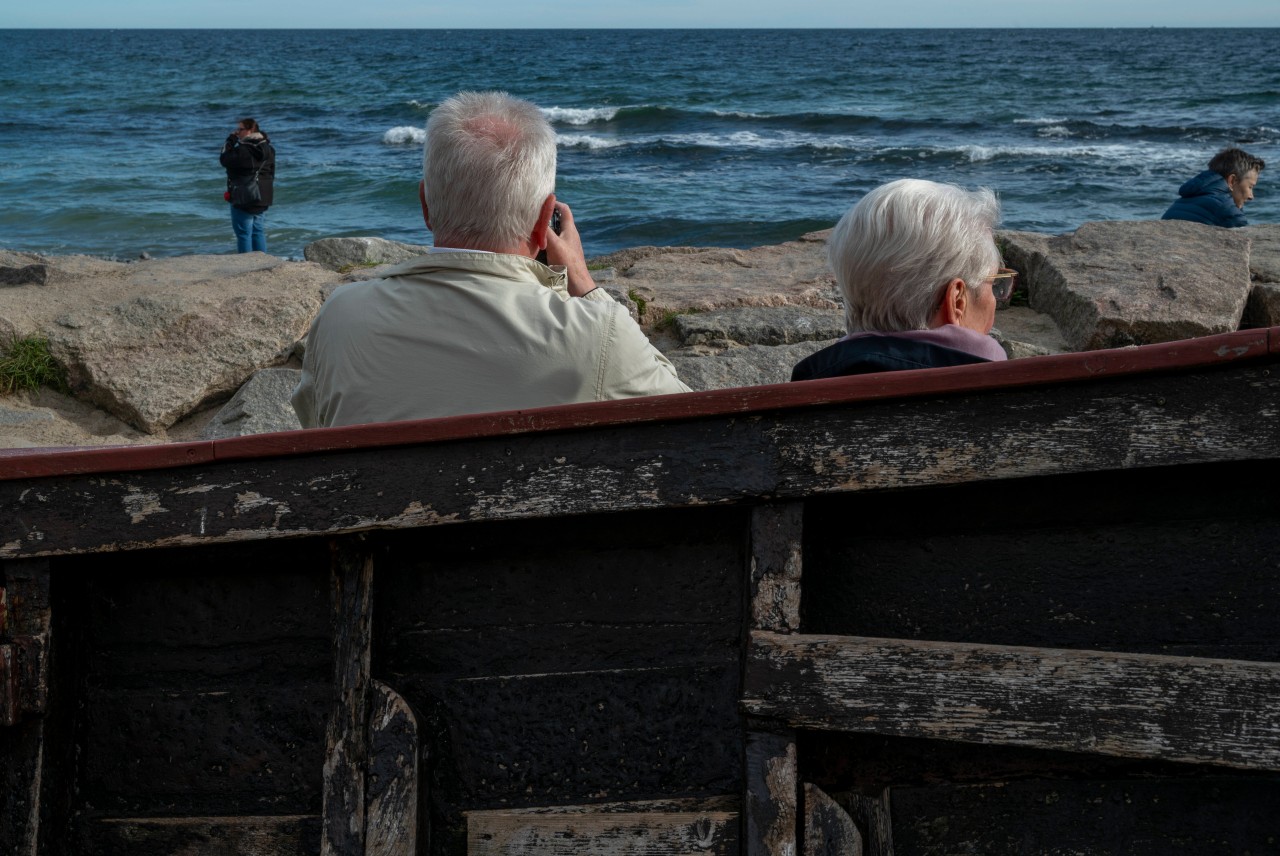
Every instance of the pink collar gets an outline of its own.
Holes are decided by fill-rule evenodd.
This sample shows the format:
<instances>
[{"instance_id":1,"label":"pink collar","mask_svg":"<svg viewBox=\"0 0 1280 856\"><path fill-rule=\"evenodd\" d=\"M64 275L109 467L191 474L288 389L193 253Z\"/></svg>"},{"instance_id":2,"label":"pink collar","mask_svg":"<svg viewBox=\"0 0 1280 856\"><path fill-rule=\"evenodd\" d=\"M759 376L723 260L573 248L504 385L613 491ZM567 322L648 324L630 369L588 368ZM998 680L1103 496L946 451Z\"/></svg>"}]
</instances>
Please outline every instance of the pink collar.
<instances>
[{"instance_id":1,"label":"pink collar","mask_svg":"<svg viewBox=\"0 0 1280 856\"><path fill-rule=\"evenodd\" d=\"M886 332L868 331L852 333L846 336L842 341L848 341L870 336L885 336L925 342L959 351L991 361L1007 360L1007 355L999 343L990 336L953 324L947 324L933 329Z\"/></svg>"}]
</instances>

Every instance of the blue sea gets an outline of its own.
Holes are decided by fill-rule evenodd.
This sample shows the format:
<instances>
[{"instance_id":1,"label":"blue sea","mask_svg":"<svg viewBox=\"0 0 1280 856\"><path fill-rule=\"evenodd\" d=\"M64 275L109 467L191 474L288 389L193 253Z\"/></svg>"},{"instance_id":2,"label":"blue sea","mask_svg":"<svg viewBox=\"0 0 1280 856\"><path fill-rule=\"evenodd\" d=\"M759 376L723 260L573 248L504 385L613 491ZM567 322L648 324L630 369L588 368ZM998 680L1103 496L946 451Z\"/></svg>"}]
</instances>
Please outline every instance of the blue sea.
<instances>
[{"instance_id":1,"label":"blue sea","mask_svg":"<svg viewBox=\"0 0 1280 856\"><path fill-rule=\"evenodd\" d=\"M1158 218L1180 185L1224 145L1241 145L1276 166L1264 171L1247 214L1253 223L1280 219L1280 30L1174 29L1104 30L907 30L395 30L0 30L0 247L55 253L81 252L123 258L232 251L232 240L218 150L240 116L254 116L272 139L280 159L274 206L267 215L271 252L298 258L307 242L326 236L365 235L429 244L416 199L423 126L434 105L461 89L503 89L536 102L553 122L559 141L558 195L573 207L590 255L641 244L747 246L779 242L831 225L870 187L905 176L992 187L1002 199L1006 227L1057 233L1091 220Z\"/></svg>"}]
</instances>

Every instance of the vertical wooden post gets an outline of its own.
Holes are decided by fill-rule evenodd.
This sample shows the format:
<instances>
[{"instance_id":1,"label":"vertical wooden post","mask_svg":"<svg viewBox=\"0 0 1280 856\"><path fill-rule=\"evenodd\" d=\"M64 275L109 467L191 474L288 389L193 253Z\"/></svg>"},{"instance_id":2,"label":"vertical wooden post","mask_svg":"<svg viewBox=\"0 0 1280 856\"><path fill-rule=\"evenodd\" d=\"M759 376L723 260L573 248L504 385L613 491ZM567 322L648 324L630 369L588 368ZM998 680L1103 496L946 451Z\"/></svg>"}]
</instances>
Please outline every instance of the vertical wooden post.
<instances>
[{"instance_id":1,"label":"vertical wooden post","mask_svg":"<svg viewBox=\"0 0 1280 856\"><path fill-rule=\"evenodd\" d=\"M334 657L334 701L326 733L326 756L324 764L323 825L321 853L325 856L362 856L365 851L366 819L365 774L369 751L369 713L373 560L363 541L363 535L348 539L337 539L332 543L331 592Z\"/></svg>"},{"instance_id":2,"label":"vertical wooden post","mask_svg":"<svg viewBox=\"0 0 1280 856\"><path fill-rule=\"evenodd\" d=\"M370 757L366 785L366 831L364 856L415 856L418 851L417 844L419 793L418 773L419 739L417 720L406 700L385 684L374 681L369 736Z\"/></svg>"},{"instance_id":3,"label":"vertical wooden post","mask_svg":"<svg viewBox=\"0 0 1280 856\"><path fill-rule=\"evenodd\" d=\"M795 632L799 630L801 593L803 502L761 506L753 510L751 524L750 588L751 600L751 629L785 633Z\"/></svg>"},{"instance_id":4,"label":"vertical wooden post","mask_svg":"<svg viewBox=\"0 0 1280 856\"><path fill-rule=\"evenodd\" d=\"M795 856L798 852L799 799L797 761L794 733L789 730L769 728L768 724L748 722L745 744L745 791L743 801L743 839L747 856ZM803 503L759 506L752 511L750 533L749 630L768 630L776 632L794 632L799 630Z\"/></svg>"},{"instance_id":5,"label":"vertical wooden post","mask_svg":"<svg viewBox=\"0 0 1280 856\"><path fill-rule=\"evenodd\" d=\"M6 760L0 767L0 852L17 856L35 856L41 843L42 795L45 786L46 722L43 715L48 702L51 631L50 577L47 559L7 562L0 569L0 757ZM59 834L65 830L50 830Z\"/></svg>"}]
</instances>

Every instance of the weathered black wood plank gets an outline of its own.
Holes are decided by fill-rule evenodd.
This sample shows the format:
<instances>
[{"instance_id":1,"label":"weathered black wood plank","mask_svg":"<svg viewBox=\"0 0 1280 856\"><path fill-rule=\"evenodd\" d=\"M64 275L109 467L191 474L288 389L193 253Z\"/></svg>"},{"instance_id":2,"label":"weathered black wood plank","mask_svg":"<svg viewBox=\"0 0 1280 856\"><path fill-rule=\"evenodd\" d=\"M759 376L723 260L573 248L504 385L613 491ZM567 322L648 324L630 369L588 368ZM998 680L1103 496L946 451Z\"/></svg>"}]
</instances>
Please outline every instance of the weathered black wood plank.
<instances>
[{"instance_id":1,"label":"weathered black wood plank","mask_svg":"<svg viewBox=\"0 0 1280 856\"><path fill-rule=\"evenodd\" d=\"M865 732L1045 748L1280 770L1280 664L1075 651L825 636L791 636L754 632L746 674L744 707L750 714L776 717L796 727Z\"/></svg>"},{"instance_id":2,"label":"weathered black wood plank","mask_svg":"<svg viewBox=\"0 0 1280 856\"><path fill-rule=\"evenodd\" d=\"M548 807L467 812L466 852L471 856L659 856L690 856L697 853L712 856L735 856L738 852L738 805L733 798L697 799Z\"/></svg>"},{"instance_id":3,"label":"weathered black wood plank","mask_svg":"<svg viewBox=\"0 0 1280 856\"><path fill-rule=\"evenodd\" d=\"M366 836L363 856L414 856L418 853L419 759L420 743L417 720L406 701L386 684L374 681L369 719L369 758L366 770L365 798Z\"/></svg>"},{"instance_id":4,"label":"weathered black wood plank","mask_svg":"<svg viewBox=\"0 0 1280 856\"><path fill-rule=\"evenodd\" d=\"M89 822L87 845L95 856L173 856L177 854L199 854L203 856L311 856L318 851L321 824L319 815L295 815L290 816L218 817L130 817L96 818Z\"/></svg>"},{"instance_id":5,"label":"weathered black wood plank","mask_svg":"<svg viewBox=\"0 0 1280 856\"><path fill-rule=\"evenodd\" d=\"M322 853L326 856L351 856L365 853L366 835L366 771L369 760L370 675L373 557L361 538L333 542L332 605L334 636L334 695L327 727L325 749Z\"/></svg>"},{"instance_id":6,"label":"weathered black wood plank","mask_svg":"<svg viewBox=\"0 0 1280 856\"><path fill-rule=\"evenodd\" d=\"M743 802L743 843L745 856L793 856L798 850L799 787L796 749L793 735L789 733L778 734L759 731L747 731L744 751L745 784Z\"/></svg>"},{"instance_id":7,"label":"weathered black wood plank","mask_svg":"<svg viewBox=\"0 0 1280 856\"><path fill-rule=\"evenodd\" d=\"M803 503L759 506L753 510L751 526L751 620L753 629L787 632L799 630L801 600Z\"/></svg>"},{"instance_id":8,"label":"weathered black wood plank","mask_svg":"<svg viewBox=\"0 0 1280 856\"><path fill-rule=\"evenodd\" d=\"M894 856L894 830L890 800L890 792L887 788L872 796L861 794L841 794L836 801L848 812L850 818L861 831L864 856Z\"/></svg>"},{"instance_id":9,"label":"weathered black wood plank","mask_svg":"<svg viewBox=\"0 0 1280 856\"><path fill-rule=\"evenodd\" d=\"M1205 462L1280 458L1280 378L1263 361L1181 374L1128 377L1041 389L1004 389L913 399L850 403L681 421L324 454L306 457L209 464L113 477L69 476L0 482L0 557L137 548L432 525L483 519L566 516L602 512L800 497L861 490Z\"/></svg>"},{"instance_id":10,"label":"weathered black wood plank","mask_svg":"<svg viewBox=\"0 0 1280 856\"><path fill-rule=\"evenodd\" d=\"M894 840L900 854L980 853L986 856L1023 856L1030 853L1111 854L1115 856L1165 856L1172 853L1262 854L1280 851L1275 819L1280 813L1280 782L1206 778L1175 780L1155 779L1065 781L1043 778L987 784L956 785L944 784L893 789Z\"/></svg>"},{"instance_id":11,"label":"weathered black wood plank","mask_svg":"<svg viewBox=\"0 0 1280 856\"><path fill-rule=\"evenodd\" d=\"M82 766L76 807L136 817L156 814L220 817L235 815L319 815L321 808L321 771L324 758L324 728L333 677L328 595L329 554L324 541L308 542L261 542L196 550L162 550L57 559L51 564L62 606L77 606L84 615L71 623L79 631L84 668L76 752Z\"/></svg>"},{"instance_id":12,"label":"weathered black wood plank","mask_svg":"<svg viewBox=\"0 0 1280 856\"><path fill-rule=\"evenodd\" d=\"M1036 478L933 489L852 494L807 502L803 622L810 633L1120 651L1233 659L1280 661L1280 623L1273 620L1280 589L1275 557L1280 554L1280 495L1272 487L1280 477L1280 463L1268 461Z\"/></svg>"},{"instance_id":13,"label":"weathered black wood plank","mask_svg":"<svg viewBox=\"0 0 1280 856\"><path fill-rule=\"evenodd\" d=\"M841 805L812 783L805 783L803 787L804 803L804 827L803 856L864 856L863 838L852 818Z\"/></svg>"},{"instance_id":14,"label":"weathered black wood plank","mask_svg":"<svg viewBox=\"0 0 1280 856\"><path fill-rule=\"evenodd\" d=\"M47 559L5 563L0 569L0 589L3 593L4 610L0 628L0 852L34 856L41 845L57 834L57 830L42 830L42 821L49 815L41 799L45 790L46 752L56 759L60 754L60 747L47 745L49 734L43 714L47 708L50 681L49 658L52 625L49 565Z\"/></svg>"},{"instance_id":15,"label":"weathered black wood plank","mask_svg":"<svg viewBox=\"0 0 1280 856\"><path fill-rule=\"evenodd\" d=\"M710 508L680 513L654 512L535 521L489 522L375 536L377 566L374 674L400 692L419 714L431 763L422 773L431 785L431 853L457 853L466 843L462 811L740 792L742 755L738 699L748 519L745 510Z\"/></svg>"}]
</instances>

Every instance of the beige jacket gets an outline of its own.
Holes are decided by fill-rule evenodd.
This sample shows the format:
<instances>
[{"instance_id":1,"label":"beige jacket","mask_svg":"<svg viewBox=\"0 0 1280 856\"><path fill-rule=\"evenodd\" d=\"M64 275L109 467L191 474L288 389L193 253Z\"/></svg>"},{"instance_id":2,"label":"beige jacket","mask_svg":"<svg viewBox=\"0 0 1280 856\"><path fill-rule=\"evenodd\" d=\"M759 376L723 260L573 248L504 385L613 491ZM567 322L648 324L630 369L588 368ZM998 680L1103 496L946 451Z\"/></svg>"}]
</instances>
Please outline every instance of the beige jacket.
<instances>
[{"instance_id":1,"label":"beige jacket","mask_svg":"<svg viewBox=\"0 0 1280 856\"><path fill-rule=\"evenodd\" d=\"M383 279L349 284L334 291L311 325L300 382L291 400L303 427L335 426L426 418L689 391L666 358L652 346L624 308L599 288L581 299L568 296L564 272L520 256L469 252L447 252L425 255L397 266Z\"/></svg>"}]
</instances>

